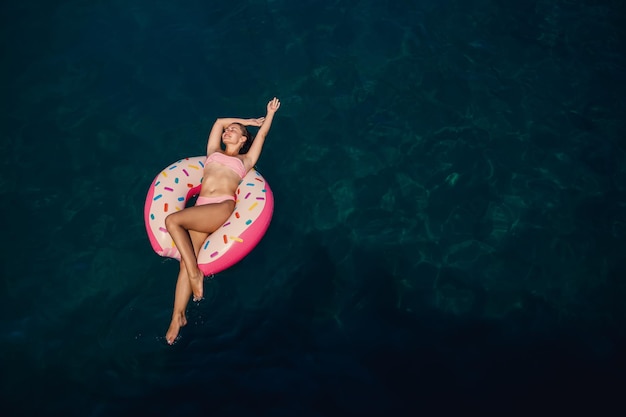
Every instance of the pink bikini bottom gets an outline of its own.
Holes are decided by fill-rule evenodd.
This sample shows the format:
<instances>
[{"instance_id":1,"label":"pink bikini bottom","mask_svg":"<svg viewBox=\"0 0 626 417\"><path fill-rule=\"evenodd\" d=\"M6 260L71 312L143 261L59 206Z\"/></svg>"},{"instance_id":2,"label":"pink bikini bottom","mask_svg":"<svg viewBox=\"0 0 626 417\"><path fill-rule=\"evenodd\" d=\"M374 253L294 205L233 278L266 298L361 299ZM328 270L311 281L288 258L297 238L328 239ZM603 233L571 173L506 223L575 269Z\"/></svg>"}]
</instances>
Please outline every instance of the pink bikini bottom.
<instances>
[{"instance_id":1,"label":"pink bikini bottom","mask_svg":"<svg viewBox=\"0 0 626 417\"><path fill-rule=\"evenodd\" d=\"M214 204L219 203L230 200L235 201L235 197L232 195L222 195L224 196L208 197L202 196L198 196L195 204L196 206L210 204Z\"/></svg>"}]
</instances>

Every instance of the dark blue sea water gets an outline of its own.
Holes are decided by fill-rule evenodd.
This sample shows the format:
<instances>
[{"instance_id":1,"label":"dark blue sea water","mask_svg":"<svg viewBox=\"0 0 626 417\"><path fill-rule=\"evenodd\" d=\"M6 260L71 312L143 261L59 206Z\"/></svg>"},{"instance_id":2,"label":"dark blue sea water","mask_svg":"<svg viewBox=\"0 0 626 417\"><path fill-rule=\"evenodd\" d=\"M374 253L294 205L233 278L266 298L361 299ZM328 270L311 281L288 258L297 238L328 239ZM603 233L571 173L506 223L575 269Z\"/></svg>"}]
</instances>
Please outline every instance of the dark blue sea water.
<instances>
[{"instance_id":1,"label":"dark blue sea water","mask_svg":"<svg viewBox=\"0 0 626 417\"><path fill-rule=\"evenodd\" d=\"M626 58L626 16L622 0L410 0L57 1L27 0L1 3L0 189L2 224L0 339L2 415L125 416L367 416L583 413L590 415L620 414L626 379ZM165 345L178 265L152 253L143 224L143 202L152 178L173 160L204 153L207 135L216 116L260 117L273 95L282 102L258 167L275 190L275 219L260 245L241 263L206 282L206 300L188 305L189 323L174 346Z\"/></svg>"}]
</instances>

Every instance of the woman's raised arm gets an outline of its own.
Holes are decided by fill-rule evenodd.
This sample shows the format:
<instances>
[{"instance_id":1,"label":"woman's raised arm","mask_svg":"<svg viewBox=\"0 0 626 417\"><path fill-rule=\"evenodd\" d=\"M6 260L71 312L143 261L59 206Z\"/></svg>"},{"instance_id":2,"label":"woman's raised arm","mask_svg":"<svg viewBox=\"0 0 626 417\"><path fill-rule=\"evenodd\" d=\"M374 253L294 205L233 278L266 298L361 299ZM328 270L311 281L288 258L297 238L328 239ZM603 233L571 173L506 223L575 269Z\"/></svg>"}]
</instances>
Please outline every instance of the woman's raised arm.
<instances>
[{"instance_id":1,"label":"woman's raised arm","mask_svg":"<svg viewBox=\"0 0 626 417\"><path fill-rule=\"evenodd\" d=\"M261 126L255 137L255 138L250 148L244 157L245 164L247 169L252 168L257 162L259 158L267 135L270 129L274 115L280 106L280 102L275 96L267 105L267 113Z\"/></svg>"}]
</instances>

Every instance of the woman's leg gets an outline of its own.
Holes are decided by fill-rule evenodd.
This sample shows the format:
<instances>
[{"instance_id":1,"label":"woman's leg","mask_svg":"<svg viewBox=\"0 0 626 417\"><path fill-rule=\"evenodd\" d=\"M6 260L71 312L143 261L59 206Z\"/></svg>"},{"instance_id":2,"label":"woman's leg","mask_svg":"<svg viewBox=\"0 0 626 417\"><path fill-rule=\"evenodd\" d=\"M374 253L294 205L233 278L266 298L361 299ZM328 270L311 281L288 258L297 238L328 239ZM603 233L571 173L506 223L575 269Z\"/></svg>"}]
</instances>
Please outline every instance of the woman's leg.
<instances>
[{"instance_id":1,"label":"woman's leg","mask_svg":"<svg viewBox=\"0 0 626 417\"><path fill-rule=\"evenodd\" d=\"M181 328L187 324L186 313L187 305L192 293L189 278L188 279L186 268L181 259L179 272L176 287L174 304L172 318L170 325L166 334L166 340L169 345L173 344ZM195 254L197 255L201 246L209 234L192 231L189 231Z\"/></svg>"},{"instance_id":2,"label":"woman's leg","mask_svg":"<svg viewBox=\"0 0 626 417\"><path fill-rule=\"evenodd\" d=\"M219 228L228 218L234 210L235 202L231 200L224 201L224 202L191 207L169 215L165 221L166 227L175 244L181 255L181 262L183 262L187 272L193 294L195 299L201 299L203 295L203 281L204 275L197 265L197 258L193 246L189 231L195 231L205 233L211 233Z\"/></svg>"}]
</instances>

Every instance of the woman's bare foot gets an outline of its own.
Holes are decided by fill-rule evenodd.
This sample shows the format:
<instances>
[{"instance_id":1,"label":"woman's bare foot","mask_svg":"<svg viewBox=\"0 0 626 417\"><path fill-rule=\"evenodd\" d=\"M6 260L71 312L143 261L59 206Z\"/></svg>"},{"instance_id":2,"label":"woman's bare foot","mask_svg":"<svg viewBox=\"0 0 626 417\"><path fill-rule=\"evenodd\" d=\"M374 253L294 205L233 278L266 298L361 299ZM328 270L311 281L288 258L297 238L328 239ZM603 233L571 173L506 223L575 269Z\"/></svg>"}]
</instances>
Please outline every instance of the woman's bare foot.
<instances>
[{"instance_id":1,"label":"woman's bare foot","mask_svg":"<svg viewBox=\"0 0 626 417\"><path fill-rule=\"evenodd\" d=\"M203 284L204 276L203 272L197 269L191 274L188 270L188 275L193 295L193 301L199 301L203 299Z\"/></svg>"},{"instance_id":2,"label":"woman's bare foot","mask_svg":"<svg viewBox=\"0 0 626 417\"><path fill-rule=\"evenodd\" d=\"M181 327L183 327L187 324L187 320L184 312L179 313L175 313L172 318L170 325L166 334L166 340L169 345L173 344L178 336Z\"/></svg>"}]
</instances>

